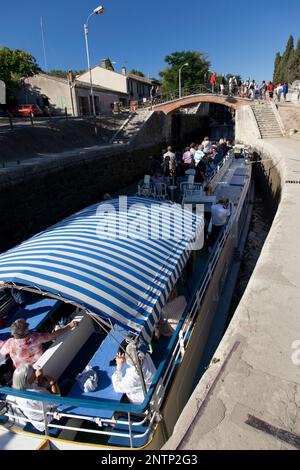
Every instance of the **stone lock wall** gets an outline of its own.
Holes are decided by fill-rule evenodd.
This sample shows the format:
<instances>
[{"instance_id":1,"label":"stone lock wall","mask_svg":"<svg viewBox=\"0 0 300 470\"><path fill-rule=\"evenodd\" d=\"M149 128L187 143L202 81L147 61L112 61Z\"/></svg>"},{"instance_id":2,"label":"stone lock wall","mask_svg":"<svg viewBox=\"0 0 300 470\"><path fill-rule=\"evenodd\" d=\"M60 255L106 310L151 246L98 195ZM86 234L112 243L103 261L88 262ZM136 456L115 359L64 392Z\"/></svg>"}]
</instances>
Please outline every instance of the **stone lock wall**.
<instances>
[{"instance_id":1,"label":"stone lock wall","mask_svg":"<svg viewBox=\"0 0 300 470\"><path fill-rule=\"evenodd\" d=\"M149 155L160 154L161 146L157 145L135 150L124 146L100 152L87 156L78 156L66 157L47 162L43 164L23 166L0 170L0 212L1 216L0 235L0 252L4 251L25 240L30 236L43 230L67 216L91 204L98 202L106 192L112 193L135 182L149 170Z\"/></svg>"}]
</instances>

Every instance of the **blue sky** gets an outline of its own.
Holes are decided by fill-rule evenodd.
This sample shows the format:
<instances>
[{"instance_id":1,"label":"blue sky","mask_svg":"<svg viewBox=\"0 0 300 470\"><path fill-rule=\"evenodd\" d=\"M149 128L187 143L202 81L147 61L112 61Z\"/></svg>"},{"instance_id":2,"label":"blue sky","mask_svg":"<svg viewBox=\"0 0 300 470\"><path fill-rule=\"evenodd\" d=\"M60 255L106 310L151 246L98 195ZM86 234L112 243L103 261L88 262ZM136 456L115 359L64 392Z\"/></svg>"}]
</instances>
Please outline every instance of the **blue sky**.
<instances>
[{"instance_id":1,"label":"blue sky","mask_svg":"<svg viewBox=\"0 0 300 470\"><path fill-rule=\"evenodd\" d=\"M207 52L213 68L218 73L239 73L245 78L250 76L259 80L272 78L274 58L277 51L283 51L290 34L294 35L296 42L300 36L300 0L294 0L262 0L258 1L224 0L205 1L199 0L150 0L100 0L105 8L105 14L93 17L90 23L90 37L91 61L93 65L99 63L102 58L107 57L116 62L115 67L119 71L124 64L129 69L135 68L141 70L148 76L158 76L158 71L164 67L164 57L171 52L190 49ZM40 66L44 68L44 61L40 25L41 15L44 23L48 69L85 69L86 65L83 25L90 11L99 5L98 0L25 0L0 0L0 45L25 50L35 56Z\"/></svg>"}]
</instances>

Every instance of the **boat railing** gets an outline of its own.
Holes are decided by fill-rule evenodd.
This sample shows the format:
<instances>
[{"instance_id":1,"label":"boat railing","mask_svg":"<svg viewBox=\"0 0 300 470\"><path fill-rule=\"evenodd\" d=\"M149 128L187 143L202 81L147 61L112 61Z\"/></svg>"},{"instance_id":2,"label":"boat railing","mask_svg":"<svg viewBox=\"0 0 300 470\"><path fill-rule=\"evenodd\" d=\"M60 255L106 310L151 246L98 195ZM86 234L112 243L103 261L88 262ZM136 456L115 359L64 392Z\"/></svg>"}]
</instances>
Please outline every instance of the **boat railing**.
<instances>
[{"instance_id":1,"label":"boat railing","mask_svg":"<svg viewBox=\"0 0 300 470\"><path fill-rule=\"evenodd\" d=\"M209 178L208 183L212 186L212 190L214 191L218 184L222 179L224 175L229 168L231 164L234 159L234 154L233 150L230 150L224 158L222 162L219 164L217 168Z\"/></svg>"}]
</instances>

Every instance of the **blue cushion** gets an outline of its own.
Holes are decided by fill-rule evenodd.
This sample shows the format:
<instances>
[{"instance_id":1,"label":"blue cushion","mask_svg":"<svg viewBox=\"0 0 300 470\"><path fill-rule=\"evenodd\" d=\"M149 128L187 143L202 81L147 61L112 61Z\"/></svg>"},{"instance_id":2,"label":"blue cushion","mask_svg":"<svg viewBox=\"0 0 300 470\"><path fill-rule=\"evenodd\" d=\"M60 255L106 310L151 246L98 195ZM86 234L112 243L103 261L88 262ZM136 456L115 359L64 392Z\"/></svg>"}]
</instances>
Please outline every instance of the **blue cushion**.
<instances>
[{"instance_id":1,"label":"blue cushion","mask_svg":"<svg viewBox=\"0 0 300 470\"><path fill-rule=\"evenodd\" d=\"M243 186L245 182L245 178L247 178L244 176L233 176L230 181L230 185L233 186Z\"/></svg>"}]
</instances>

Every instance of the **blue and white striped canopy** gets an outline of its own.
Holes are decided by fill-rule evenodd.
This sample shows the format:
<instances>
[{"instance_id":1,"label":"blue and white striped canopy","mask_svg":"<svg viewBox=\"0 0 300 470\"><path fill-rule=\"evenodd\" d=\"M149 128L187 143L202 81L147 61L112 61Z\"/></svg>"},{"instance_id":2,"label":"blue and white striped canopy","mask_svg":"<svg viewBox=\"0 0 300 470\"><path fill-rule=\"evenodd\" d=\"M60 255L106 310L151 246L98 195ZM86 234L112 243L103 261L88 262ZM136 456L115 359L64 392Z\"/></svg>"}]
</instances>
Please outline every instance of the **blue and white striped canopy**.
<instances>
[{"instance_id":1,"label":"blue and white striped canopy","mask_svg":"<svg viewBox=\"0 0 300 470\"><path fill-rule=\"evenodd\" d=\"M59 223L0 256L0 287L27 287L36 288L49 296L55 295L80 305L85 309L122 326L142 337L146 342L150 340L161 310L179 277L192 249L192 244L202 229L203 219L190 211L174 203L157 201L138 197L123 197L89 207Z\"/></svg>"}]
</instances>

